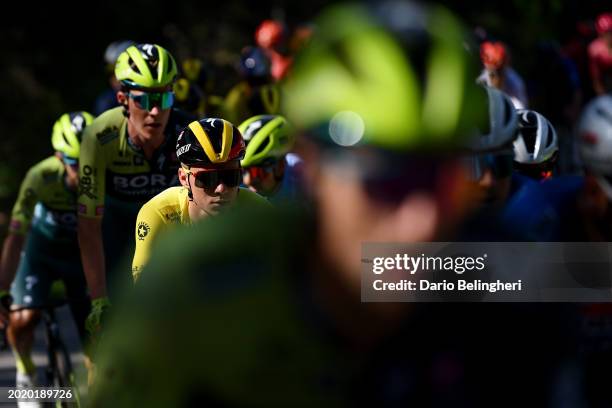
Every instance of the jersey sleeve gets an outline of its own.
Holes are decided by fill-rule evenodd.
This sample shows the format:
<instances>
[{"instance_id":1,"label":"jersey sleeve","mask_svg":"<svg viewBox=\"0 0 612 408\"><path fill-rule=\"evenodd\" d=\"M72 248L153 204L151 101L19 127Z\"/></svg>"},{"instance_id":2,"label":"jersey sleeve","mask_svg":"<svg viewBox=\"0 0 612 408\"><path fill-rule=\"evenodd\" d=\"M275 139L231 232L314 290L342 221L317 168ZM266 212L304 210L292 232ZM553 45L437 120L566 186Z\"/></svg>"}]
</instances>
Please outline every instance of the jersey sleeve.
<instances>
[{"instance_id":1,"label":"jersey sleeve","mask_svg":"<svg viewBox=\"0 0 612 408\"><path fill-rule=\"evenodd\" d=\"M105 173L106 169L105 160L105 156L101 145L98 141L96 135L95 126L88 126L84 132L81 147L79 171L78 208L78 213L80 216L93 217L101 217L103 213L105 192Z\"/></svg>"},{"instance_id":2,"label":"jersey sleeve","mask_svg":"<svg viewBox=\"0 0 612 408\"><path fill-rule=\"evenodd\" d=\"M35 166L28 171L21 185L18 197L11 214L11 221L9 227L9 232L17 234L24 235L27 233L33 217L35 205L39 200L39 194L41 183L41 177Z\"/></svg>"},{"instance_id":3,"label":"jersey sleeve","mask_svg":"<svg viewBox=\"0 0 612 408\"><path fill-rule=\"evenodd\" d=\"M164 229L165 225L162 217L156 209L153 201L148 201L139 211L136 222L135 233L135 250L132 265L132 273L134 281L137 281L140 274L147 263L151 255L151 248L159 232Z\"/></svg>"}]
</instances>

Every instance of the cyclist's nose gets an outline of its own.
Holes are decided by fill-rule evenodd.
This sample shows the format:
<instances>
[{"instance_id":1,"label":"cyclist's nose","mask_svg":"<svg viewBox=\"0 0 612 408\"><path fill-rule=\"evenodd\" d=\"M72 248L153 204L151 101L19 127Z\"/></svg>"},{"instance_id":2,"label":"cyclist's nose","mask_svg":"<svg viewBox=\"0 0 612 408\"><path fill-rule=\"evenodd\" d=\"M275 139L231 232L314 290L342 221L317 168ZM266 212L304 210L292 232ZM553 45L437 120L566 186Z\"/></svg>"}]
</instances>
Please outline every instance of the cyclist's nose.
<instances>
[{"instance_id":1,"label":"cyclist's nose","mask_svg":"<svg viewBox=\"0 0 612 408\"><path fill-rule=\"evenodd\" d=\"M221 183L220 181L215 190L215 193L220 194L221 194L227 191L228 187L222 182Z\"/></svg>"},{"instance_id":2,"label":"cyclist's nose","mask_svg":"<svg viewBox=\"0 0 612 408\"><path fill-rule=\"evenodd\" d=\"M493 186L494 182L494 177L491 169L486 168L488 169L485 169L483 174L481 178L478 182L479 186L486 188L489 188Z\"/></svg>"},{"instance_id":3,"label":"cyclist's nose","mask_svg":"<svg viewBox=\"0 0 612 408\"><path fill-rule=\"evenodd\" d=\"M156 105L154 105L149 112L150 115L155 116L159 115L159 114L161 111L160 107Z\"/></svg>"}]
</instances>

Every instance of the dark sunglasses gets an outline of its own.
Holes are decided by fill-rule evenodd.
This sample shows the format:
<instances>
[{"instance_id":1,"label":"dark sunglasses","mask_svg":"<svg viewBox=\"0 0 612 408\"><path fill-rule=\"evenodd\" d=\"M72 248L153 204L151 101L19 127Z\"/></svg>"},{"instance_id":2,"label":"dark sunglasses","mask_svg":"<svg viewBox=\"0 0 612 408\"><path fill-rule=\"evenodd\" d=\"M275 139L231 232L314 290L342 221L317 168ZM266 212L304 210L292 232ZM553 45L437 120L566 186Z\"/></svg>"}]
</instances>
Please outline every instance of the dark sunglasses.
<instances>
[{"instance_id":1,"label":"dark sunglasses","mask_svg":"<svg viewBox=\"0 0 612 408\"><path fill-rule=\"evenodd\" d=\"M172 107L174 103L175 99L175 95L171 90L166 92L156 93L145 93L137 95L130 93L128 95L136 104L138 108L149 111L153 109L154 106L158 106L162 110L168 109Z\"/></svg>"},{"instance_id":2,"label":"dark sunglasses","mask_svg":"<svg viewBox=\"0 0 612 408\"><path fill-rule=\"evenodd\" d=\"M399 155L375 151L371 149L362 153L351 153L333 149L324 157L326 161L334 166L344 167L352 173L357 175L363 190L369 198L382 204L395 206L402 203L405 198L416 192L436 192L442 164L446 161L441 157L423 154L407 155Z\"/></svg>"},{"instance_id":3,"label":"dark sunglasses","mask_svg":"<svg viewBox=\"0 0 612 408\"><path fill-rule=\"evenodd\" d=\"M226 186L231 188L239 186L242 180L242 169L223 169L225 170L206 171L202 171L194 175L196 187L210 191L214 191L218 185L223 184Z\"/></svg>"}]
</instances>

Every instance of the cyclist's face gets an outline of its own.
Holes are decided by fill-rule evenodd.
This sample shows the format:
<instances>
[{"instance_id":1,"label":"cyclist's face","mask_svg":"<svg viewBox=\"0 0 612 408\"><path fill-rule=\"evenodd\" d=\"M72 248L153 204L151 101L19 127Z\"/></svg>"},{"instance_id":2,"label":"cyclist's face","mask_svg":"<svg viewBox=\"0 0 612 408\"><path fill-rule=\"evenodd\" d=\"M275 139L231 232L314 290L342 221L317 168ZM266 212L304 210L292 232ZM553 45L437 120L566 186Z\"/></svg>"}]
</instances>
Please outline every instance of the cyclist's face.
<instances>
[{"instance_id":1,"label":"cyclist's face","mask_svg":"<svg viewBox=\"0 0 612 408\"><path fill-rule=\"evenodd\" d=\"M504 80L504 78L503 69L490 69L486 72L488 72L489 80L491 84L492 87L497 88L502 88Z\"/></svg>"},{"instance_id":2,"label":"cyclist's face","mask_svg":"<svg viewBox=\"0 0 612 408\"><path fill-rule=\"evenodd\" d=\"M329 158L321 160L319 153L314 149L314 157L310 151L302 151L305 167L306 185L310 186L317 210L321 246L326 259L333 264L334 269L344 273L346 279L358 289L361 264L361 246L363 242L413 242L428 241L437 237L443 223L454 224L456 220L446 219L447 214L457 217L454 211L443 212L446 205L442 200L456 196L453 183L443 183L441 177L455 178L456 172L441 170L442 163L425 165L421 170L420 164L409 165L414 171L398 168L386 176L376 175L370 180L366 174L359 174L361 166L357 163L345 165L332 154Z\"/></svg>"},{"instance_id":3,"label":"cyclist's face","mask_svg":"<svg viewBox=\"0 0 612 408\"><path fill-rule=\"evenodd\" d=\"M253 166L243 169L243 184L248 187L252 191L267 196L272 195L277 189L282 179L279 175L282 176L284 172L285 164L284 160L283 160L273 164L262 166Z\"/></svg>"},{"instance_id":4,"label":"cyclist's face","mask_svg":"<svg viewBox=\"0 0 612 408\"><path fill-rule=\"evenodd\" d=\"M127 104L129 115L129 120L135 131L146 141L159 139L163 137L163 133L169 118L171 107L163 109L160 103L154 103L146 109L138 100L145 92L138 90L130 90L129 93L123 93L123 99ZM150 93L157 95L171 90L170 89L156 89Z\"/></svg>"},{"instance_id":5,"label":"cyclist's face","mask_svg":"<svg viewBox=\"0 0 612 408\"><path fill-rule=\"evenodd\" d=\"M208 215L216 215L230 207L237 197L240 182L241 170L239 161L235 160L221 164L210 164L199 167L191 167L191 175L187 178L187 173L183 168L179 168L179 178L182 185L192 190L193 198L190 204L190 215L193 220Z\"/></svg>"},{"instance_id":6,"label":"cyclist's face","mask_svg":"<svg viewBox=\"0 0 612 408\"><path fill-rule=\"evenodd\" d=\"M474 196L474 202L478 208L483 205L491 205L496 206L503 205L509 196L513 163L513 154L503 151L473 156L465 159L465 165L469 168L471 189Z\"/></svg>"}]
</instances>

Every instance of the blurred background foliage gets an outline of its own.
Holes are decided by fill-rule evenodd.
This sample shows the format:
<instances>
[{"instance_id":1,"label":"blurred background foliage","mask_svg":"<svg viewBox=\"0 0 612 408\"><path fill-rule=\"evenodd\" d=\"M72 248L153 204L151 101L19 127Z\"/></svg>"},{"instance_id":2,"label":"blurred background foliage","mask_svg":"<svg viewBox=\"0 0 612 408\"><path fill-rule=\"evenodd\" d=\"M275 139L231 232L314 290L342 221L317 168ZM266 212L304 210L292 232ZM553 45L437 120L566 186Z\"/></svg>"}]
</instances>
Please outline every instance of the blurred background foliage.
<instances>
[{"instance_id":1,"label":"blurred background foliage","mask_svg":"<svg viewBox=\"0 0 612 408\"><path fill-rule=\"evenodd\" d=\"M13 4L10 11L2 14L0 28L2 63L0 67L0 130L2 137L0 144L0 231L3 230L22 178L29 167L52 153L49 137L53 122L63 112L75 110L91 110L95 97L107 87L103 58L105 48L112 41L126 39L142 42L157 42L171 50L177 58L199 57L210 67L215 94L223 95L237 80L234 64L242 47L253 43L253 31L263 18L276 18L285 20L289 27L308 21L329 1L313 0L306 2L271 0L252 2L233 0L214 2L141 0L129 1L108 0L77 6L55 2L36 4L23 2ZM538 40L551 38L563 43L574 34L577 21L592 19L606 7L603 1L511 0L503 2L484 2L477 0L451 1L441 1L462 16L471 28L482 27L490 35L508 43L513 52L513 63L520 72L529 69L531 51Z\"/></svg>"}]
</instances>

